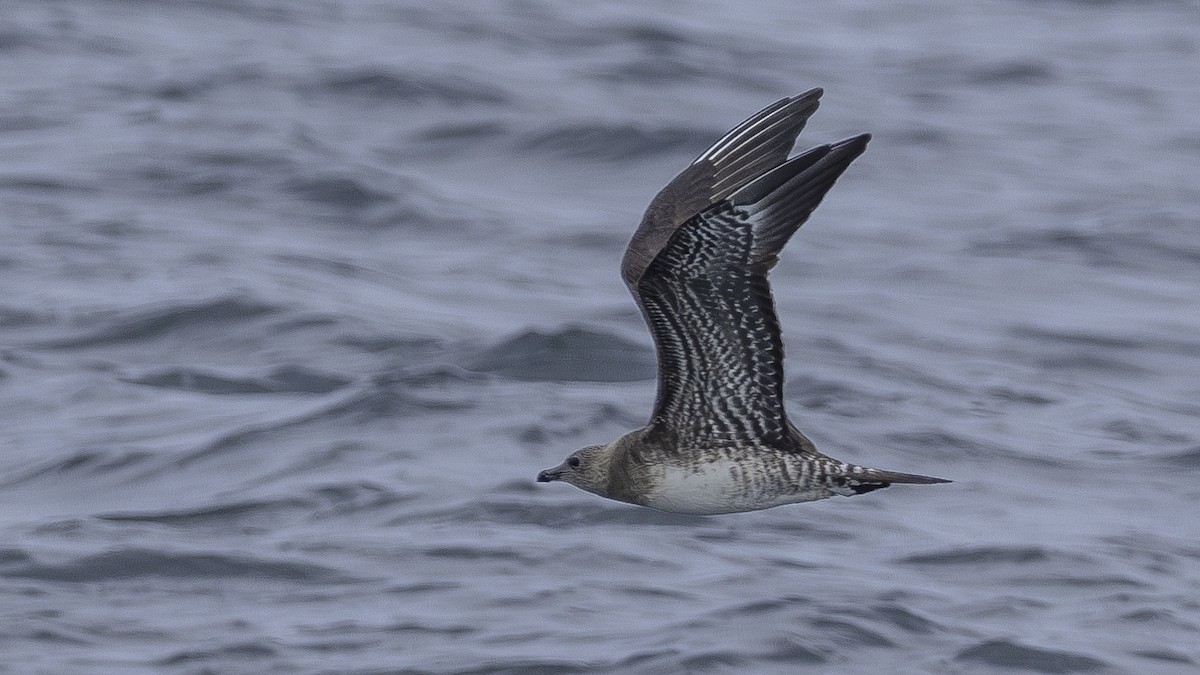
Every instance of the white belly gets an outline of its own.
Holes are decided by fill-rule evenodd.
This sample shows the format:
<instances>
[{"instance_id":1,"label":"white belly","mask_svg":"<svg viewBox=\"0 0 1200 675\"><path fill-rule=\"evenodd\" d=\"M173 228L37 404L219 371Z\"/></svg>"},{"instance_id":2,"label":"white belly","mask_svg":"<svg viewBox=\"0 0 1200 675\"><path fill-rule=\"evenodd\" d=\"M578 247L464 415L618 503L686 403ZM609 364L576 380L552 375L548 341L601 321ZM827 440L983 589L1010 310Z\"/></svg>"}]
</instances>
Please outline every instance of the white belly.
<instances>
[{"instance_id":1,"label":"white belly","mask_svg":"<svg viewBox=\"0 0 1200 675\"><path fill-rule=\"evenodd\" d=\"M686 514L709 515L757 510L792 503L815 500L831 496L829 490L818 488L797 490L793 488L773 490L748 476L744 466L734 461L724 461L704 465L697 469L667 467L657 488L644 505L658 510Z\"/></svg>"}]
</instances>

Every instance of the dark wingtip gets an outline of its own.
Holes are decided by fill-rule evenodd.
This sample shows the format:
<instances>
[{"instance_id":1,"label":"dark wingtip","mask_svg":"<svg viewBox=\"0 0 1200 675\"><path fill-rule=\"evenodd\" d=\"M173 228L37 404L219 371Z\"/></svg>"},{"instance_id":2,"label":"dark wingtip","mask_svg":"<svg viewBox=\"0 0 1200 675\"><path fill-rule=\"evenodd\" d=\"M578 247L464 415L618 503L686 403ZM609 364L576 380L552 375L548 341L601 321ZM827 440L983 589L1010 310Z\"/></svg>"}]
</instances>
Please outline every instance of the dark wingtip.
<instances>
[{"instance_id":1,"label":"dark wingtip","mask_svg":"<svg viewBox=\"0 0 1200 675\"><path fill-rule=\"evenodd\" d=\"M872 133L863 133L856 136L848 138L833 144L832 147L835 150L843 148L851 148L854 152L854 156L856 157L863 152L868 144L872 139Z\"/></svg>"}]
</instances>

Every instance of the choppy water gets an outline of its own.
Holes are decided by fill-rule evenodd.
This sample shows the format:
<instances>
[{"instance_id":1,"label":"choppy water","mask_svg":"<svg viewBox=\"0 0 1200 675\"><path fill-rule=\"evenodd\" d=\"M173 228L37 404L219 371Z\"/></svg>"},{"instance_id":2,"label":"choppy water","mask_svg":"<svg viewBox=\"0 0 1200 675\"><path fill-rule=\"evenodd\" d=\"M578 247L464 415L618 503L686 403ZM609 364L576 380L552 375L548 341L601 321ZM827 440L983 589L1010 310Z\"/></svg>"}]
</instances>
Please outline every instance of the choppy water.
<instances>
[{"instance_id":1,"label":"choppy water","mask_svg":"<svg viewBox=\"0 0 1200 675\"><path fill-rule=\"evenodd\" d=\"M167 2L5 0L0 18L0 671L18 673L275 673L889 672L1190 673L1200 669L1200 112L1200 8L1193 2L880 2L432 3L270 0ZM615 271L624 245L649 197L719 134L772 100L815 86L828 91L802 142L812 144L870 130L876 139L789 247L773 278L787 343L792 415L823 449L845 460L956 479L955 483L715 518L674 517L531 481L537 470L644 422L653 395L651 343Z\"/></svg>"}]
</instances>

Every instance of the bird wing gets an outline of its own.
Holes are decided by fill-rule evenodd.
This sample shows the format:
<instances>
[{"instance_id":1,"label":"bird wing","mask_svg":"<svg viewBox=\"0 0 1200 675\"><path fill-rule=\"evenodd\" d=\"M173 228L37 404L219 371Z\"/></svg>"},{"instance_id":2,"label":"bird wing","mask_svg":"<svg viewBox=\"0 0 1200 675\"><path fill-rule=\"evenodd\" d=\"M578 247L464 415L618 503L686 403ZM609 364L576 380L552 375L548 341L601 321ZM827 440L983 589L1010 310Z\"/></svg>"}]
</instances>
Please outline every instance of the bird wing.
<instances>
[{"instance_id":1,"label":"bird wing","mask_svg":"<svg viewBox=\"0 0 1200 675\"><path fill-rule=\"evenodd\" d=\"M808 119L817 109L822 90L817 88L796 96L782 99L766 107L726 134L662 189L651 202L625 253L621 268L623 279L636 297L638 283L646 269L667 243L673 233L685 222L710 206L724 199L748 182L783 163Z\"/></svg>"},{"instance_id":2,"label":"bird wing","mask_svg":"<svg viewBox=\"0 0 1200 675\"><path fill-rule=\"evenodd\" d=\"M630 246L665 238L641 271L640 253L627 254L623 271L655 339L658 355L658 392L650 430L670 435L680 450L749 439L782 447L790 431L783 404L783 348L767 274L777 260L778 253L852 161L864 151L870 136L864 134L835 144L817 147L790 159L785 157L801 126L815 107L817 91L775 104L736 128L696 161L733 169L707 172L716 181L707 193L721 196L685 218L681 214L702 201L693 190L684 196L685 207L662 202L669 191L698 166L694 163L658 196L650 209L673 216L648 215ZM789 119L780 120L779 115L790 108ZM791 107L798 101L809 101L805 106Z\"/></svg>"}]
</instances>

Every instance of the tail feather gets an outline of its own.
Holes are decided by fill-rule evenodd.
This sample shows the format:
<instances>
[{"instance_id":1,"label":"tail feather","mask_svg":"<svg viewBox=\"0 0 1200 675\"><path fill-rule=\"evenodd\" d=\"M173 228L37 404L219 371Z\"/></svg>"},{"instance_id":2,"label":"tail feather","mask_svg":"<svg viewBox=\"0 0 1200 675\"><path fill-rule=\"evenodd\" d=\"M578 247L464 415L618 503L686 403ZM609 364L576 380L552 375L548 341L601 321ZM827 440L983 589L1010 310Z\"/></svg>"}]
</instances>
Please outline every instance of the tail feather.
<instances>
[{"instance_id":1,"label":"tail feather","mask_svg":"<svg viewBox=\"0 0 1200 675\"><path fill-rule=\"evenodd\" d=\"M877 480L892 483L917 484L929 484L948 483L952 482L951 480L916 474L888 471L876 469L868 469L863 476L873 480Z\"/></svg>"},{"instance_id":2,"label":"tail feather","mask_svg":"<svg viewBox=\"0 0 1200 675\"><path fill-rule=\"evenodd\" d=\"M893 484L927 484L948 483L953 482L951 480L922 475L882 470L863 467L852 466L845 474L834 479L835 491L848 496L855 494L860 494L887 487Z\"/></svg>"}]
</instances>

